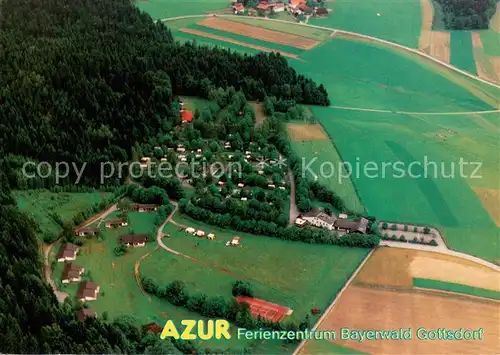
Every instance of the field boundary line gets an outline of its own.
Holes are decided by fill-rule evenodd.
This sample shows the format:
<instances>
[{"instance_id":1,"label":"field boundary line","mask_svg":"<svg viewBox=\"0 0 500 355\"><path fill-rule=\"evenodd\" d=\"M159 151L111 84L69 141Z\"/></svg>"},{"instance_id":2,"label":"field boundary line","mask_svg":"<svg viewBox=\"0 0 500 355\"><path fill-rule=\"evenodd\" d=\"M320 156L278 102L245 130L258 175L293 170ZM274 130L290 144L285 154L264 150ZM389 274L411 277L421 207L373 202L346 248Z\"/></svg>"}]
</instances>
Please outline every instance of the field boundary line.
<instances>
[{"instance_id":1,"label":"field boundary line","mask_svg":"<svg viewBox=\"0 0 500 355\"><path fill-rule=\"evenodd\" d=\"M429 292L428 293L439 295L440 294L444 295L448 295L467 298L473 298L473 299L487 302L491 302L500 304L500 300L496 299L479 296L471 295L469 294L452 291L428 288L420 287L415 287L414 285L413 289L420 291L423 293Z\"/></svg>"},{"instance_id":2,"label":"field boundary line","mask_svg":"<svg viewBox=\"0 0 500 355\"><path fill-rule=\"evenodd\" d=\"M342 289L338 292L334 299L322 315L315 324L311 330L311 331L315 331L328 315L336 304L344 292L351 284L354 279L365 264L369 259L376 249L374 247L367 255L344 285ZM306 341L302 340L301 342L291 355L298 355L302 349L305 345Z\"/></svg>"},{"instance_id":3,"label":"field boundary line","mask_svg":"<svg viewBox=\"0 0 500 355\"><path fill-rule=\"evenodd\" d=\"M349 35L374 41L398 48L412 53L428 59L432 61L456 72L473 79L500 89L500 85L494 83L479 77L445 62L419 50L415 49L393 42L379 38L354 32L333 28L308 24L300 24L298 25L331 31L336 31L336 33ZM237 15L223 15L203 14L201 15L190 15L159 19L156 21L162 22L166 22L180 19L189 18L213 17L214 16L224 18L231 18L240 17ZM289 21L267 18L254 18L261 21L271 21L291 24Z\"/></svg>"},{"instance_id":4,"label":"field boundary line","mask_svg":"<svg viewBox=\"0 0 500 355\"><path fill-rule=\"evenodd\" d=\"M487 114L500 113L500 109L495 110L475 111L464 112L460 111L454 112L414 112L391 110L381 109L361 108L357 107L337 106L328 106L328 108L334 109L356 111L372 112L385 113L402 114L409 115L459 115L482 114Z\"/></svg>"}]
</instances>

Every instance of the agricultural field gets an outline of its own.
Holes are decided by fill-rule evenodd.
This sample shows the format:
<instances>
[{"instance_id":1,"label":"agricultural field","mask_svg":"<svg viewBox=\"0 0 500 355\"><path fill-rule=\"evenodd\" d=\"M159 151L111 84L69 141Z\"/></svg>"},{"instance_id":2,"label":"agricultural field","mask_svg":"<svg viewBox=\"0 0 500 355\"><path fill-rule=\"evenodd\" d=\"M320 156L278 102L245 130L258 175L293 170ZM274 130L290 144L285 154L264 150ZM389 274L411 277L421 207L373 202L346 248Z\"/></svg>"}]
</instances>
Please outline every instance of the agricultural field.
<instances>
[{"instance_id":1,"label":"agricultural field","mask_svg":"<svg viewBox=\"0 0 500 355\"><path fill-rule=\"evenodd\" d=\"M224 9L229 8L230 4L227 0L205 0L189 1L183 2L181 7L177 0L140 0L134 4L141 10L146 12L155 20L181 16L203 14Z\"/></svg>"},{"instance_id":2,"label":"agricultural field","mask_svg":"<svg viewBox=\"0 0 500 355\"><path fill-rule=\"evenodd\" d=\"M387 329L412 328L413 339L404 341L386 340L357 342L340 340L338 336L332 343L367 353L399 354L404 353L491 353L497 346L500 330L496 324L500 311L498 302L491 300L480 300L469 296L414 289L414 275L425 274L429 277L437 275L444 279L457 281L457 277L465 282L484 281L489 277L497 276L496 288L500 273L481 265L451 256L421 251L392 248L379 248L372 255L360 271L353 282L342 295L334 307L319 326L319 330L337 330L343 327L354 329ZM461 327L468 329L484 328L484 339L480 341L420 341L416 336L416 330L421 327L431 329L442 328L457 329ZM314 341L309 341L301 354L321 354L327 348L325 344L318 344ZM447 281L434 281L434 285L444 285ZM375 304L378 312L372 312ZM489 280L491 287L495 280Z\"/></svg>"},{"instance_id":3,"label":"agricultural field","mask_svg":"<svg viewBox=\"0 0 500 355\"><path fill-rule=\"evenodd\" d=\"M500 56L490 56L486 55L483 43L479 32L472 32L472 40L474 57L476 68L478 74L481 78L495 82L500 82Z\"/></svg>"},{"instance_id":4,"label":"agricultural field","mask_svg":"<svg viewBox=\"0 0 500 355\"><path fill-rule=\"evenodd\" d=\"M326 6L332 10L327 18L311 18L309 24L340 29L359 33L387 40L413 48L418 48L421 25L422 10L419 1L407 0L394 2L373 0L358 1L342 0L337 0L333 2L327 2Z\"/></svg>"},{"instance_id":5,"label":"agricultural field","mask_svg":"<svg viewBox=\"0 0 500 355\"><path fill-rule=\"evenodd\" d=\"M334 37L333 39L312 50L306 52L300 57L302 61L292 60L292 65L299 71L324 84L328 91L333 105L374 109L422 112L449 112L487 110L498 105L499 90L452 72L422 58L369 42L363 42L347 38Z\"/></svg>"},{"instance_id":6,"label":"agricultural field","mask_svg":"<svg viewBox=\"0 0 500 355\"><path fill-rule=\"evenodd\" d=\"M500 123L491 116L469 115L409 115L335 110L315 107L313 112L335 143L341 157L355 168L352 179L369 214L374 215L383 220L422 223L434 225L439 228L451 248L493 261L500 259L498 229L494 221L497 217L489 214L475 193L473 187L498 189L499 159L497 152L500 147L497 138ZM464 165L464 178L460 177L459 167L460 157L466 162L482 162L480 173L473 175L476 164ZM385 163L402 162L404 171L400 173ZM377 170L363 173L366 162L377 165ZM420 178L410 178L408 165L414 161L421 162L412 168L412 174ZM435 162L424 170L424 161ZM451 169L456 169L454 177L450 177Z\"/></svg>"},{"instance_id":7,"label":"agricultural field","mask_svg":"<svg viewBox=\"0 0 500 355\"><path fill-rule=\"evenodd\" d=\"M100 203L103 199L111 197L111 193L102 192L80 193L54 193L47 190L25 190L14 192L14 196L20 209L25 212L35 220L40 228L38 235L41 237L44 233L57 235L62 229L58 223L51 217L51 213L56 213L61 217L62 221L70 221L75 215L96 203Z\"/></svg>"},{"instance_id":8,"label":"agricultural field","mask_svg":"<svg viewBox=\"0 0 500 355\"><path fill-rule=\"evenodd\" d=\"M325 186L336 192L346 204L346 207L355 212L363 213L364 209L352 180L348 176L348 172L342 169L342 160L333 144L328 138L320 140L305 140L297 141L292 138L292 148L299 158L305 159L305 165L310 167L314 174L308 171L308 177L314 179L316 175L320 183Z\"/></svg>"},{"instance_id":9,"label":"agricultural field","mask_svg":"<svg viewBox=\"0 0 500 355\"><path fill-rule=\"evenodd\" d=\"M254 285L257 297L291 308L294 312L287 319L300 322L313 307L324 310L368 252L366 249L350 248L289 242L277 239L216 228L177 214L173 217L177 223L203 230L207 233L214 233L217 238L213 241L192 236L170 223L165 226L164 233L170 235L163 240L167 246L201 261L188 263L182 259L175 262L170 255L163 255L161 249L144 262L141 267L141 274L154 278L163 283L180 278L187 284L189 289L205 292L210 295L230 295L232 282L237 279L247 280ZM241 237L241 247L226 247L225 242L230 240L236 235ZM313 321L318 316L310 316Z\"/></svg>"},{"instance_id":10,"label":"agricultural field","mask_svg":"<svg viewBox=\"0 0 500 355\"><path fill-rule=\"evenodd\" d=\"M477 75L476 65L474 59L472 41L472 36L471 32L467 31L453 31L451 34L450 48L451 56L451 64L461 69L469 72L475 75Z\"/></svg>"}]
</instances>

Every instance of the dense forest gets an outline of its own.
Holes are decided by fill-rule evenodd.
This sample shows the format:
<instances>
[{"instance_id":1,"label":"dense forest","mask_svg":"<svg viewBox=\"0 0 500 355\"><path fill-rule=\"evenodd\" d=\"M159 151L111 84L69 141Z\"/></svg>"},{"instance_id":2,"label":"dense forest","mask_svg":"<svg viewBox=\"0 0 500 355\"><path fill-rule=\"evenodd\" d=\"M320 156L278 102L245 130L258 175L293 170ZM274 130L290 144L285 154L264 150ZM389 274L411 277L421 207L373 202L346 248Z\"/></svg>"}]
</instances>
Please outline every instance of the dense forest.
<instances>
[{"instance_id":1,"label":"dense forest","mask_svg":"<svg viewBox=\"0 0 500 355\"><path fill-rule=\"evenodd\" d=\"M168 130L179 119L170 104L175 95L195 95L205 97L211 88L232 86L241 91L250 99L262 99L267 92L309 104L329 105L329 100L325 88L296 73L279 54L243 55L223 49L198 46L194 43L178 44L164 24L153 22L149 15L142 13L127 0L5 0L1 2L0 19L0 88L0 155L11 154L49 162L63 161L89 164L85 170L85 182L91 184L101 161L127 161L131 159L131 146L136 142L143 142L161 130Z\"/></svg>"},{"instance_id":2,"label":"dense forest","mask_svg":"<svg viewBox=\"0 0 500 355\"><path fill-rule=\"evenodd\" d=\"M496 5L498 0L434 0L441 5L443 14L443 20L447 29L456 30L470 30L487 29L489 25L489 21L493 16L496 10Z\"/></svg>"}]
</instances>

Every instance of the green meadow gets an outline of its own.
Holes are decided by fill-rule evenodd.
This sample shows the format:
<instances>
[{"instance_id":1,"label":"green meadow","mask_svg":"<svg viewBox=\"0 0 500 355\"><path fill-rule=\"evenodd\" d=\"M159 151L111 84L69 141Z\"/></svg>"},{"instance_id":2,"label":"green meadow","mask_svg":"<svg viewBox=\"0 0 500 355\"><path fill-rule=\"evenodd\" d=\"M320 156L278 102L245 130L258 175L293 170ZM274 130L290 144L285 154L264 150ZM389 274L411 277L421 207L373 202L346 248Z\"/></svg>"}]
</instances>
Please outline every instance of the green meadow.
<instances>
[{"instance_id":1,"label":"green meadow","mask_svg":"<svg viewBox=\"0 0 500 355\"><path fill-rule=\"evenodd\" d=\"M171 224L165 225L164 233L171 235L163 240L168 247L203 261L203 263L195 262L169 255L167 251L159 250L141 264L141 273L163 284L179 278L186 283L189 290L204 292L210 295L230 296L232 283L238 279L246 280L254 285L257 297L289 307L294 310L289 319L299 322L309 313L313 322L317 317L310 314L312 307L324 310L367 254L368 249L348 248L291 242L264 236L253 235L216 228L177 214L174 218L175 221L216 235L216 239L212 241L192 236ZM236 235L241 237L241 247L229 247L224 244Z\"/></svg>"},{"instance_id":2,"label":"green meadow","mask_svg":"<svg viewBox=\"0 0 500 355\"><path fill-rule=\"evenodd\" d=\"M500 300L500 292L481 288L473 287L465 285L454 283L422 278L413 278L413 286L416 287L441 290L465 294L480 297L489 298L493 299Z\"/></svg>"},{"instance_id":3,"label":"green meadow","mask_svg":"<svg viewBox=\"0 0 500 355\"><path fill-rule=\"evenodd\" d=\"M323 26L355 32L387 40L413 48L417 48L420 34L421 22L421 7L419 1L409 0L392 1L370 0L357 1L345 0L337 0L333 2L327 2L326 6L332 10L327 18L311 18L309 23L313 25Z\"/></svg>"},{"instance_id":4,"label":"green meadow","mask_svg":"<svg viewBox=\"0 0 500 355\"><path fill-rule=\"evenodd\" d=\"M355 212L360 213L364 212L364 208L359 198L355 187L351 179L342 177L348 172L340 172L338 168L342 166L342 160L334 146L330 140L317 140L313 141L308 141L292 142L292 148L299 157L305 159L306 164L315 174L314 176L309 170L307 176L313 180L316 175L321 184L336 192L346 204L346 207ZM325 174L321 174L322 170Z\"/></svg>"},{"instance_id":5,"label":"green meadow","mask_svg":"<svg viewBox=\"0 0 500 355\"><path fill-rule=\"evenodd\" d=\"M141 10L146 12L155 20L181 16L205 14L209 12L223 9L229 7L230 3L225 0L188 0L180 2L176 0L140 0L134 4Z\"/></svg>"},{"instance_id":6,"label":"green meadow","mask_svg":"<svg viewBox=\"0 0 500 355\"><path fill-rule=\"evenodd\" d=\"M163 326L167 319L172 319L177 325L184 319L205 319L199 315L173 305L166 301L153 296L142 293L135 278L134 267L137 261L146 254L152 254L142 262L140 270L143 274L144 264L155 257L160 256L158 270L154 271L156 276L161 277L165 270L170 270L172 261L168 259L169 254L165 251L158 248L155 241L147 243L145 247L128 248L125 255L118 257L114 254L114 248L118 245L117 241L120 235L132 231L136 233L146 233L155 229L153 222L156 217L156 213L129 213L129 226L116 229L108 229L104 227L104 223L100 223L101 236L100 240L92 239L86 239L74 263L80 265L85 268L84 279L90 279L100 285L100 292L96 300L88 302L89 307L95 311L102 318L105 311L109 320L122 316L133 316L139 326L153 322ZM263 344L259 342L236 338L237 328L231 327L232 339L222 341L218 340L196 341L199 348L228 349L232 352L240 352L245 348L252 348L255 352L268 353L287 353L291 349L283 349L281 344L270 342ZM79 284L61 285L61 291L68 292L71 298L75 299ZM52 274L58 285L64 268L64 263L57 263ZM58 246L52 252L52 259L58 250ZM114 212L108 219L116 217Z\"/></svg>"},{"instance_id":7,"label":"green meadow","mask_svg":"<svg viewBox=\"0 0 500 355\"><path fill-rule=\"evenodd\" d=\"M56 234L60 233L62 229L51 216L52 213L57 213L64 222L71 221L73 217L80 212L87 209L94 204L99 203L105 198L111 197L110 193L101 192L81 193L54 193L47 190L25 190L14 192L14 196L17 202L18 207L34 219L40 227L40 235L45 233Z\"/></svg>"},{"instance_id":8,"label":"green meadow","mask_svg":"<svg viewBox=\"0 0 500 355\"><path fill-rule=\"evenodd\" d=\"M441 68L419 57L378 45L341 38L335 38L301 55L302 61L292 60L292 65L300 72L324 84L330 94L332 105L348 106L364 108L421 112L448 112L486 110L491 109L500 90L475 82L460 75ZM489 98L489 105L483 101L485 95Z\"/></svg>"},{"instance_id":9,"label":"green meadow","mask_svg":"<svg viewBox=\"0 0 500 355\"><path fill-rule=\"evenodd\" d=\"M441 229L451 248L491 260L499 259L500 254L498 229L470 186L498 188L497 178L499 173L498 157L499 143L495 138L499 123L477 115L442 116L406 115L390 113L346 111L314 107L313 112L335 143L340 155L353 166L352 179L369 214L384 220L432 224ZM484 162L486 179L472 179L471 175L475 166L466 166L462 175L471 177L466 179L461 177L459 167L460 157L469 162ZM401 161L403 173L398 168L386 165ZM378 168L374 171L363 168L374 164ZM437 163L423 168L425 160ZM409 165L416 162L411 168L411 177ZM484 124L491 128L485 130ZM467 152L469 145L473 149Z\"/></svg>"},{"instance_id":10,"label":"green meadow","mask_svg":"<svg viewBox=\"0 0 500 355\"><path fill-rule=\"evenodd\" d=\"M450 52L450 60L451 64L461 69L469 72L475 75L477 75L476 65L474 60L474 56L472 44L471 31L451 31Z\"/></svg>"}]
</instances>

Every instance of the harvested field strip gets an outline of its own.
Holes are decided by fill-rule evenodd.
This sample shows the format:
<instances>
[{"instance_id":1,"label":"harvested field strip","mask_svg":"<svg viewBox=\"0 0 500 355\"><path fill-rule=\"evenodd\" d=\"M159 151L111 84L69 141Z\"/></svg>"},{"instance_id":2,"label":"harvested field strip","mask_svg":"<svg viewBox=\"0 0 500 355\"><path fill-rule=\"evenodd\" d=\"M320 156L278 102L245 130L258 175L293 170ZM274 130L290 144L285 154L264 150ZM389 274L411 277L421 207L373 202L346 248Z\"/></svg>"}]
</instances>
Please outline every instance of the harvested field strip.
<instances>
[{"instance_id":1,"label":"harvested field strip","mask_svg":"<svg viewBox=\"0 0 500 355\"><path fill-rule=\"evenodd\" d=\"M337 304L319 326L317 330L327 330L344 328L357 329L388 329L411 328L412 338L406 341L396 340L362 341L354 340L335 340L334 342L343 346L370 353L385 354L464 354L497 353L500 330L498 326L498 318L500 314L500 308L496 302L474 299L467 297L444 297L440 294L432 294L416 292L397 292L352 286L350 286L339 299ZM443 340L423 341L415 334L420 327L428 329L446 328L451 329L475 329L484 328L483 340L465 340L455 341Z\"/></svg>"},{"instance_id":2,"label":"harvested field strip","mask_svg":"<svg viewBox=\"0 0 500 355\"><path fill-rule=\"evenodd\" d=\"M500 3L497 2L496 12L495 13L493 17L491 18L490 23L490 28L497 33L500 32Z\"/></svg>"},{"instance_id":3,"label":"harvested field strip","mask_svg":"<svg viewBox=\"0 0 500 355\"><path fill-rule=\"evenodd\" d=\"M430 54L431 38L433 15L434 12L431 0L420 0L422 11L422 19L420 36L419 41L419 48L425 52Z\"/></svg>"},{"instance_id":4,"label":"harvested field strip","mask_svg":"<svg viewBox=\"0 0 500 355\"><path fill-rule=\"evenodd\" d=\"M242 17L232 18L231 21L245 23L253 26L267 29L280 32L291 34L316 40L321 41L328 40L334 31L325 30L311 27L305 27L293 22L289 23L278 22L274 21L266 21L265 19L257 18L246 17L240 16Z\"/></svg>"},{"instance_id":5,"label":"harvested field strip","mask_svg":"<svg viewBox=\"0 0 500 355\"><path fill-rule=\"evenodd\" d=\"M474 296L479 297L489 298L493 299L500 300L500 292L490 290L481 288L478 288L460 284L441 281L437 280L421 278L414 278L413 283L414 287L424 288L429 289L434 289L465 294Z\"/></svg>"},{"instance_id":6,"label":"harvested field strip","mask_svg":"<svg viewBox=\"0 0 500 355\"><path fill-rule=\"evenodd\" d=\"M278 44L271 41L260 40L237 34L231 32L223 31L209 27L204 26L195 24L190 26L186 28L208 33L222 37L232 39L242 43L247 43L253 45L272 49L273 50L298 55L303 54L305 50L294 47L286 45Z\"/></svg>"},{"instance_id":7,"label":"harvested field strip","mask_svg":"<svg viewBox=\"0 0 500 355\"><path fill-rule=\"evenodd\" d=\"M264 47L258 46L253 45L228 38L203 32L201 31L195 30L184 28L179 30L182 32L208 38L239 45L242 46L265 52L277 52L284 56L291 58L297 59L298 57L297 55L283 52Z\"/></svg>"},{"instance_id":8,"label":"harvested field strip","mask_svg":"<svg viewBox=\"0 0 500 355\"><path fill-rule=\"evenodd\" d=\"M228 20L220 18L215 18L207 18L198 23L204 26L253 38L270 42L287 45L294 47L308 50L313 48L319 44L319 41L314 40L300 36L289 34L285 34L281 32L270 30L249 25Z\"/></svg>"},{"instance_id":9,"label":"harvested field strip","mask_svg":"<svg viewBox=\"0 0 500 355\"><path fill-rule=\"evenodd\" d=\"M429 54L435 57L444 62L449 63L450 61L450 32L442 32L433 31L431 34L431 38L430 49Z\"/></svg>"},{"instance_id":10,"label":"harvested field strip","mask_svg":"<svg viewBox=\"0 0 500 355\"><path fill-rule=\"evenodd\" d=\"M474 187L473 189L485 208L487 210L491 217L495 222L498 227L500 227L500 190L496 189L490 189L486 188Z\"/></svg>"},{"instance_id":11,"label":"harvested field strip","mask_svg":"<svg viewBox=\"0 0 500 355\"><path fill-rule=\"evenodd\" d=\"M451 33L451 41L450 45L451 51L451 64L461 69L469 72L477 76L477 72L474 60L472 44L471 33L466 31L455 31Z\"/></svg>"},{"instance_id":12,"label":"harvested field strip","mask_svg":"<svg viewBox=\"0 0 500 355\"><path fill-rule=\"evenodd\" d=\"M328 140L329 138L323 128L320 124L314 124L292 123L288 123L288 129L291 141L298 141L324 140Z\"/></svg>"},{"instance_id":13,"label":"harvested field strip","mask_svg":"<svg viewBox=\"0 0 500 355\"><path fill-rule=\"evenodd\" d=\"M476 64L476 68L479 76L484 79L492 81L499 81L499 77L500 73L495 71L494 62L495 57L487 56L484 51L484 47L479 32L473 32L472 35L472 40L474 55L474 59Z\"/></svg>"}]
</instances>

